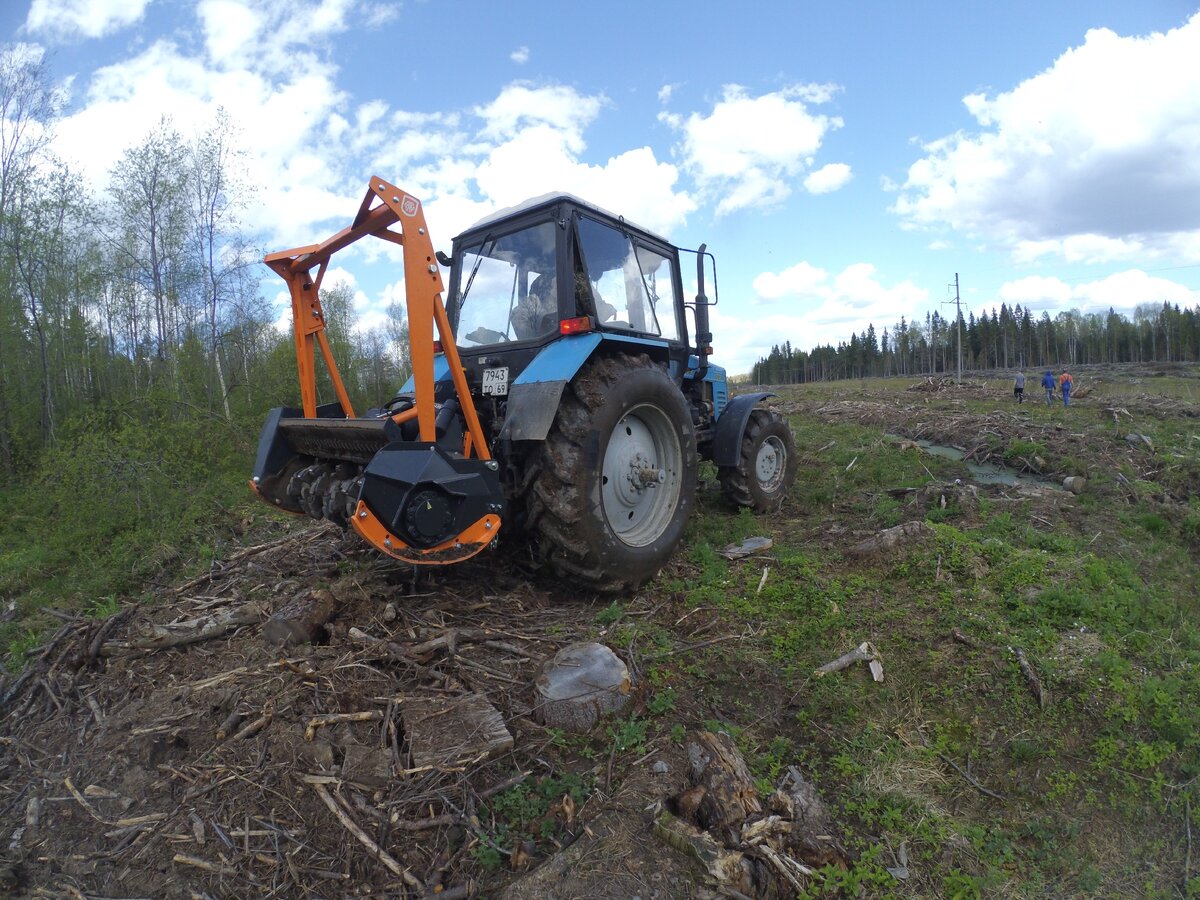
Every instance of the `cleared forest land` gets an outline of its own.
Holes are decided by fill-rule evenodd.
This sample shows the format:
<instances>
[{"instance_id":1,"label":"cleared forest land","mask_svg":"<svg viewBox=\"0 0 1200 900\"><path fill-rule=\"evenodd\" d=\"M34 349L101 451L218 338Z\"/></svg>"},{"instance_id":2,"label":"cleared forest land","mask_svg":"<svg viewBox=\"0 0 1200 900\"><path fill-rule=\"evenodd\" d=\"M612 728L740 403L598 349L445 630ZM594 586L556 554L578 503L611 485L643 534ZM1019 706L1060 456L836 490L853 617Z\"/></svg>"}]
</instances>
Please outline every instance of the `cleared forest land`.
<instances>
[{"instance_id":1,"label":"cleared forest land","mask_svg":"<svg viewBox=\"0 0 1200 900\"><path fill-rule=\"evenodd\" d=\"M790 851L810 872L795 885L762 887L762 896L1198 896L1200 888L1200 469L1200 370L1180 367L1078 370L1071 407L1045 405L1031 376L1025 404L1014 402L1009 376L855 381L779 388L774 405L790 418L802 462L796 486L780 513L767 519L729 509L710 472L684 545L661 575L634 596L591 598L533 568L515 546L456 568L414 574L337 533L254 510L243 549L231 547L147 604L84 597L15 652L30 665L0 682L0 871L4 892L21 896L374 896L675 897L728 895L701 849L671 838L663 820L686 808L688 736L697 730L730 735L764 804L794 768L825 800L829 842ZM632 709L580 736L536 724L532 684L544 659L576 640L596 640L616 650L636 678ZM485 759L414 765L405 707L413 696L447 698L484 695L512 733L512 746ZM339 609L319 642L283 650L263 641L257 622L307 589L333 592ZM815 670L866 642L882 667L882 682L859 663L818 677ZM155 636L224 616L213 637L163 650ZM732 561L719 552L750 537L770 538L771 547Z\"/></svg>"}]
</instances>

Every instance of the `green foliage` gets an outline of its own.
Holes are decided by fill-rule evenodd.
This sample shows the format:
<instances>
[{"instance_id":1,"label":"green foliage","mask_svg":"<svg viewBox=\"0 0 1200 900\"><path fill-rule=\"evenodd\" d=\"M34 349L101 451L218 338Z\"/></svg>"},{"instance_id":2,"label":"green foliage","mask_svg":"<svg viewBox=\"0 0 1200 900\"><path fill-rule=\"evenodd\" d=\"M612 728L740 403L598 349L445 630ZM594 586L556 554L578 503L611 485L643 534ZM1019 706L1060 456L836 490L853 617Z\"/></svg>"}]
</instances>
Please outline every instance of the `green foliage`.
<instances>
[{"instance_id":1,"label":"green foliage","mask_svg":"<svg viewBox=\"0 0 1200 900\"><path fill-rule=\"evenodd\" d=\"M51 603L83 608L98 617L116 611L117 595L138 589L148 578L184 564L190 555L219 535L231 535L222 525L252 502L244 480L249 446L242 433L208 417L181 417L164 407L143 406L135 412L117 407L101 407L73 424L33 478L3 492L6 506L16 512L0 520L0 594L23 594L28 609Z\"/></svg>"},{"instance_id":2,"label":"green foliage","mask_svg":"<svg viewBox=\"0 0 1200 900\"><path fill-rule=\"evenodd\" d=\"M877 894L882 891L895 889L898 883L882 863L883 851L882 847L875 845L864 850L848 869L828 864L816 870L810 882L796 896L805 900L812 898L851 897Z\"/></svg>"},{"instance_id":3,"label":"green foliage","mask_svg":"<svg viewBox=\"0 0 1200 900\"><path fill-rule=\"evenodd\" d=\"M24 667L28 653L42 644L42 636L33 629L18 633L7 640L7 647L6 668L10 671L16 672Z\"/></svg>"},{"instance_id":4,"label":"green foliage","mask_svg":"<svg viewBox=\"0 0 1200 900\"><path fill-rule=\"evenodd\" d=\"M486 869L496 869L502 864L503 856L497 848L509 849L519 841L531 840L538 846L548 845L564 833L564 828L573 817L567 810L581 807L595 788L592 776L567 772L521 783L492 797L480 807L480 817L489 838L472 851L477 862Z\"/></svg>"},{"instance_id":5,"label":"green foliage","mask_svg":"<svg viewBox=\"0 0 1200 900\"><path fill-rule=\"evenodd\" d=\"M635 749L639 753L643 752L648 733L649 721L632 717L613 724L608 725L606 730L610 741L617 752L624 752Z\"/></svg>"},{"instance_id":6,"label":"green foliage","mask_svg":"<svg viewBox=\"0 0 1200 900\"><path fill-rule=\"evenodd\" d=\"M602 626L611 625L624 617L625 611L619 602L613 601L610 605L602 609L596 614L595 619L596 623Z\"/></svg>"},{"instance_id":7,"label":"green foliage","mask_svg":"<svg viewBox=\"0 0 1200 900\"><path fill-rule=\"evenodd\" d=\"M648 700L646 704L646 709L651 715L660 716L670 712L674 710L676 705L676 696L673 688L667 687L654 693Z\"/></svg>"},{"instance_id":8,"label":"green foliage","mask_svg":"<svg viewBox=\"0 0 1200 900\"><path fill-rule=\"evenodd\" d=\"M1156 536L1163 536L1169 531L1170 525L1167 519L1163 516L1157 513L1146 513L1141 516L1139 521L1142 527L1149 533Z\"/></svg>"}]
</instances>

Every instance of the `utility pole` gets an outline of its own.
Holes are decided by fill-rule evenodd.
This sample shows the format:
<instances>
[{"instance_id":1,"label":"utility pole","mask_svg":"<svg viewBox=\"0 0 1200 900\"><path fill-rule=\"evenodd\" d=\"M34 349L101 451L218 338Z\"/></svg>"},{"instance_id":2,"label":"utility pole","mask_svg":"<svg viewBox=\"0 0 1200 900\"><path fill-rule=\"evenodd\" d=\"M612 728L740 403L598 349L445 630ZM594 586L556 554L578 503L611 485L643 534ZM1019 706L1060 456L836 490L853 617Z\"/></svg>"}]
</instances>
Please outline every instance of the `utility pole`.
<instances>
[{"instance_id":1,"label":"utility pole","mask_svg":"<svg viewBox=\"0 0 1200 900\"><path fill-rule=\"evenodd\" d=\"M956 308L957 352L957 383L961 386L962 378L962 329L961 302L959 288L959 276L956 272L954 281L955 295L954 304Z\"/></svg>"},{"instance_id":2,"label":"utility pole","mask_svg":"<svg viewBox=\"0 0 1200 900\"><path fill-rule=\"evenodd\" d=\"M958 347L957 360L957 376L958 384L961 385L962 377L962 322L959 289L959 276L956 272L955 279L955 285L956 295L955 299L956 311Z\"/></svg>"}]
</instances>

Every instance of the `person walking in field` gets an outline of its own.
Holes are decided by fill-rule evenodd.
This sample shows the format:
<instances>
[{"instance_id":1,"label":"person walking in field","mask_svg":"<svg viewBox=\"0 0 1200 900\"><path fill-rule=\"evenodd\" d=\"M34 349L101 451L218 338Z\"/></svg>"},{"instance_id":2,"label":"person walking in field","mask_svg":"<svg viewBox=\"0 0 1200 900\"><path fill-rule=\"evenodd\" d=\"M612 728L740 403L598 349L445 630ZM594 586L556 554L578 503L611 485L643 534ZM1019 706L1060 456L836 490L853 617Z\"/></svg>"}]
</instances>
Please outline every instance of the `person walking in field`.
<instances>
[{"instance_id":1,"label":"person walking in field","mask_svg":"<svg viewBox=\"0 0 1200 900\"><path fill-rule=\"evenodd\" d=\"M1072 377L1065 368L1058 381L1063 397L1064 407L1069 407L1069 399L1073 381Z\"/></svg>"},{"instance_id":2,"label":"person walking in field","mask_svg":"<svg viewBox=\"0 0 1200 900\"><path fill-rule=\"evenodd\" d=\"M1047 369L1042 379L1042 385L1045 390L1046 406L1052 405L1054 399L1055 387L1055 380L1052 374L1051 370Z\"/></svg>"},{"instance_id":3,"label":"person walking in field","mask_svg":"<svg viewBox=\"0 0 1200 900\"><path fill-rule=\"evenodd\" d=\"M1025 376L1023 371L1018 371L1015 377L1014 386L1014 396L1018 403L1023 403L1023 399L1025 382Z\"/></svg>"}]
</instances>

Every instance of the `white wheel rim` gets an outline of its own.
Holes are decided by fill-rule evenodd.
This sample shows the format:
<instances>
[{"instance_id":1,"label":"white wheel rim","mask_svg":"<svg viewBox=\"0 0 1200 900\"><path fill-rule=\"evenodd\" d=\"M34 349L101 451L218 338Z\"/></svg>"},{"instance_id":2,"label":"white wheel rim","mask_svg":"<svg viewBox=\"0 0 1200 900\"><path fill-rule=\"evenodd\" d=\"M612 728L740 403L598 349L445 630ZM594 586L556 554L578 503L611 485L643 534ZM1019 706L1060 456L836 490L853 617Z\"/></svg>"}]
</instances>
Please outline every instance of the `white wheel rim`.
<instances>
[{"instance_id":1,"label":"white wheel rim","mask_svg":"<svg viewBox=\"0 0 1200 900\"><path fill-rule=\"evenodd\" d=\"M783 482L787 464L787 450L781 439L776 436L772 435L766 438L760 446L755 461L755 475L760 486L767 493L777 490Z\"/></svg>"},{"instance_id":2,"label":"white wheel rim","mask_svg":"<svg viewBox=\"0 0 1200 900\"><path fill-rule=\"evenodd\" d=\"M601 498L605 519L612 532L627 545L637 547L648 545L660 537L672 520L681 494L682 478L682 455L679 437L668 415L652 404L642 404L629 410L616 425L609 439L601 469Z\"/></svg>"}]
</instances>

